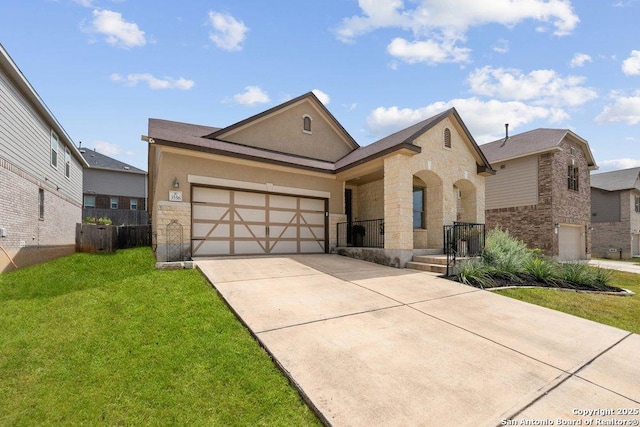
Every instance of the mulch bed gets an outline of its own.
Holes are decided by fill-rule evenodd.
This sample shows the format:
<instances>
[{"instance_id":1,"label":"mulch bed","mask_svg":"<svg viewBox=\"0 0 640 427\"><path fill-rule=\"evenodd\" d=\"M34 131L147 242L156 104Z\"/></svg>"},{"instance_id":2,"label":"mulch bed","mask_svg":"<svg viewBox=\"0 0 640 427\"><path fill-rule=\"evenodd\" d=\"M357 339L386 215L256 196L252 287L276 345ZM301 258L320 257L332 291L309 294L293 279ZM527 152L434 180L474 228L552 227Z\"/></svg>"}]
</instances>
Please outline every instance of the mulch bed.
<instances>
[{"instance_id":1,"label":"mulch bed","mask_svg":"<svg viewBox=\"0 0 640 427\"><path fill-rule=\"evenodd\" d=\"M607 285L593 285L569 283L560 281L553 283L540 282L530 278L520 278L521 282L517 282L510 279L498 278L493 278L494 284L488 287L484 287L474 284L470 285L475 287L490 290L498 288L536 287L547 288L552 288L572 291L610 293L623 294L628 294L628 292L620 288ZM455 281L460 282L457 276L448 279Z\"/></svg>"}]
</instances>

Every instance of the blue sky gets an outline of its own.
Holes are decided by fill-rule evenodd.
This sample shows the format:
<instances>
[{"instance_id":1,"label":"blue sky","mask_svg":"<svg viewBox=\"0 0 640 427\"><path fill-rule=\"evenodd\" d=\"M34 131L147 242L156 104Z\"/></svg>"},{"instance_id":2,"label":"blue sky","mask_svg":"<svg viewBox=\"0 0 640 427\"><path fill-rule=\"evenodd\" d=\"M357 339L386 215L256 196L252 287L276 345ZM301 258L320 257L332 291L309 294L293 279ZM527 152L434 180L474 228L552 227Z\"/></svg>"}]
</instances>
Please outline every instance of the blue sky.
<instances>
[{"instance_id":1,"label":"blue sky","mask_svg":"<svg viewBox=\"0 0 640 427\"><path fill-rule=\"evenodd\" d=\"M218 1L76 0L3 0L0 4L0 41L75 142L146 170L146 145L139 137L147 132L147 118L158 118L221 127L227 126L313 89L329 109L361 146L451 107L455 106L479 144L501 137L508 122L511 135L540 127L569 128L588 141L601 171L640 166L640 39L637 28L640 0L501 0L481 1L400 0Z\"/></svg>"}]
</instances>

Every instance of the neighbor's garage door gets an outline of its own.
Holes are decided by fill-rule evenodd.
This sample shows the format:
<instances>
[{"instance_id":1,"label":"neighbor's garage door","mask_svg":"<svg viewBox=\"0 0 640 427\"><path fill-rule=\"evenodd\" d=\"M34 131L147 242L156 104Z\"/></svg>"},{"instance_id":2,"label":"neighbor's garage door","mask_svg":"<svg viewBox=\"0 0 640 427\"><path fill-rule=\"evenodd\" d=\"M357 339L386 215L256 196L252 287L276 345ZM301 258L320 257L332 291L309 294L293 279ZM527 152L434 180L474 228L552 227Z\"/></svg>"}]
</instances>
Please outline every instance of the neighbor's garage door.
<instances>
[{"instance_id":1,"label":"neighbor's garage door","mask_svg":"<svg viewBox=\"0 0 640 427\"><path fill-rule=\"evenodd\" d=\"M559 259L565 261L586 259L584 239L583 238L583 226L578 226L561 224L559 227L558 242L559 240Z\"/></svg>"},{"instance_id":2,"label":"neighbor's garage door","mask_svg":"<svg viewBox=\"0 0 640 427\"><path fill-rule=\"evenodd\" d=\"M195 186L192 192L192 257L205 256L251 254L296 253L325 253L325 237L326 200L303 197L270 194L218 188L200 187Z\"/></svg>"}]
</instances>

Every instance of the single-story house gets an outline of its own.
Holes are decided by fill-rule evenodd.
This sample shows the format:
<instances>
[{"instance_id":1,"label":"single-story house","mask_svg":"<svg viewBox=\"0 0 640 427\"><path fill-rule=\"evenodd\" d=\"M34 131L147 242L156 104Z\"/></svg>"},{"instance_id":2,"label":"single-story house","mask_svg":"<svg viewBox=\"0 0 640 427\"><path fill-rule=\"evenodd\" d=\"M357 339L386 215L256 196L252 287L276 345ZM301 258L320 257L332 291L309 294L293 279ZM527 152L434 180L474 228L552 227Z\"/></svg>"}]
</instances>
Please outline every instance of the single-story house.
<instances>
[{"instance_id":1,"label":"single-story house","mask_svg":"<svg viewBox=\"0 0 640 427\"><path fill-rule=\"evenodd\" d=\"M417 250L443 251L443 226L457 221L484 223L484 181L493 170L455 109L450 109L366 146L360 146L312 92L294 99L224 128L211 127L150 118L147 139L149 143L149 191L151 220L158 261L178 258L287 253L324 253L358 244L371 249L370 256L390 265L404 266Z\"/></svg>"}]
</instances>

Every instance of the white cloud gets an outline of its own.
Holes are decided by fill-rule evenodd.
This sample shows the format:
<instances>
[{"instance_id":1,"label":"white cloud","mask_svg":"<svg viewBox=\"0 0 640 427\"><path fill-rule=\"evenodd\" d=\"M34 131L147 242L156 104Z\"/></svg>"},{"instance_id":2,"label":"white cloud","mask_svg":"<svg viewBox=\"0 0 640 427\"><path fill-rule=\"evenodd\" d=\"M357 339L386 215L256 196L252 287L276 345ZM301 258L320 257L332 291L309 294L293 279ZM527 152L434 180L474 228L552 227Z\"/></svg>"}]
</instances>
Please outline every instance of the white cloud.
<instances>
[{"instance_id":1,"label":"white cloud","mask_svg":"<svg viewBox=\"0 0 640 427\"><path fill-rule=\"evenodd\" d=\"M229 14L210 11L209 16L210 23L214 31L209 34L211 41L220 48L229 51L238 51L242 49L241 45L244 41L249 30L242 21L237 20Z\"/></svg>"},{"instance_id":2,"label":"white cloud","mask_svg":"<svg viewBox=\"0 0 640 427\"><path fill-rule=\"evenodd\" d=\"M623 92L615 91L610 94L614 103L605 106L603 110L595 119L596 123L603 124L603 123L622 122L632 126L640 123L640 91L636 91L633 96L626 96Z\"/></svg>"},{"instance_id":3,"label":"white cloud","mask_svg":"<svg viewBox=\"0 0 640 427\"><path fill-rule=\"evenodd\" d=\"M130 86L136 86L139 82L143 82L147 83L148 87L153 90L169 89L188 90L192 88L195 85L194 81L182 78L175 79L168 77L161 79L155 77L149 73L133 74L129 74L125 77L117 73L111 75L110 78L112 81L125 83Z\"/></svg>"},{"instance_id":4,"label":"white cloud","mask_svg":"<svg viewBox=\"0 0 640 427\"><path fill-rule=\"evenodd\" d=\"M366 121L368 129L374 137L382 137L433 116L451 107L455 107L470 130L476 141L480 143L487 142L500 138L504 130L504 123L509 123L512 130L538 119L550 119L554 114L553 110L529 105L516 101L503 102L496 100L484 101L474 97L463 99L456 99L446 102L436 102L421 108L413 109L405 108L401 109L395 106L387 108L379 107L372 111Z\"/></svg>"},{"instance_id":5,"label":"white cloud","mask_svg":"<svg viewBox=\"0 0 640 427\"><path fill-rule=\"evenodd\" d=\"M627 75L640 75L640 50L632 50L629 58L625 59L622 64L622 71Z\"/></svg>"},{"instance_id":6,"label":"white cloud","mask_svg":"<svg viewBox=\"0 0 640 427\"><path fill-rule=\"evenodd\" d=\"M234 101L240 104L252 106L256 104L266 103L270 101L268 94L261 89L260 87L256 86L245 86L245 92L233 96Z\"/></svg>"},{"instance_id":7,"label":"white cloud","mask_svg":"<svg viewBox=\"0 0 640 427\"><path fill-rule=\"evenodd\" d=\"M76 3L84 7L90 8L88 7L93 7L93 4L94 0L72 0Z\"/></svg>"},{"instance_id":8,"label":"white cloud","mask_svg":"<svg viewBox=\"0 0 640 427\"><path fill-rule=\"evenodd\" d=\"M95 141L93 144L94 149L98 152L105 155L110 156L118 155L123 153L121 148L115 144L109 143L105 141Z\"/></svg>"},{"instance_id":9,"label":"white cloud","mask_svg":"<svg viewBox=\"0 0 640 427\"><path fill-rule=\"evenodd\" d=\"M93 11L92 31L105 35L107 43L127 48L139 46L143 46L146 44L145 33L134 23L125 21L120 13L107 10L96 10Z\"/></svg>"},{"instance_id":10,"label":"white cloud","mask_svg":"<svg viewBox=\"0 0 640 427\"><path fill-rule=\"evenodd\" d=\"M499 39L492 47L492 49L496 52L502 54L508 53L509 49L509 41L508 41L504 39Z\"/></svg>"},{"instance_id":11,"label":"white cloud","mask_svg":"<svg viewBox=\"0 0 640 427\"><path fill-rule=\"evenodd\" d=\"M327 105L330 103L330 99L329 95L318 89L311 90L314 94L320 101L323 105Z\"/></svg>"},{"instance_id":12,"label":"white cloud","mask_svg":"<svg viewBox=\"0 0 640 427\"><path fill-rule=\"evenodd\" d=\"M635 167L640 167L640 159L624 158L614 159L610 160L598 161L598 165L602 169L609 169L613 170L634 168Z\"/></svg>"},{"instance_id":13,"label":"white cloud","mask_svg":"<svg viewBox=\"0 0 640 427\"><path fill-rule=\"evenodd\" d=\"M582 53L576 53L572 59L571 58L570 64L571 68L575 68L584 66L586 62L592 62L592 57L589 55Z\"/></svg>"},{"instance_id":14,"label":"white cloud","mask_svg":"<svg viewBox=\"0 0 640 427\"><path fill-rule=\"evenodd\" d=\"M532 20L555 26L554 33L559 36L570 34L580 21L568 0L493 0L489 2L480 2L476 0L460 0L453 2L438 0L413 0L407 4L417 4L413 9L406 7L404 0L358 0L362 13L342 20L335 32L338 39L346 43L351 43L359 36L383 28L396 28L413 33L413 41L410 42L403 38L396 38L387 48L388 52L410 62L426 62L430 63L467 61L469 49L457 47L457 43L464 42L466 33L470 28L490 24L496 24L512 27L525 20Z\"/></svg>"},{"instance_id":15,"label":"white cloud","mask_svg":"<svg viewBox=\"0 0 640 427\"><path fill-rule=\"evenodd\" d=\"M473 94L482 95L504 99L532 101L535 105L552 105L557 107L568 106L578 106L597 98L597 92L591 88L582 86L586 79L581 76L569 76L565 78L561 77L553 70L534 70L527 74L523 74L519 69L494 68L486 66L475 70L469 76L467 80Z\"/></svg>"},{"instance_id":16,"label":"white cloud","mask_svg":"<svg viewBox=\"0 0 640 427\"><path fill-rule=\"evenodd\" d=\"M393 56L411 64L421 62L432 64L447 62L468 62L470 49L456 47L453 42L447 42L439 43L433 40L419 41L409 42L402 38L395 38L387 47L387 52Z\"/></svg>"}]
</instances>

